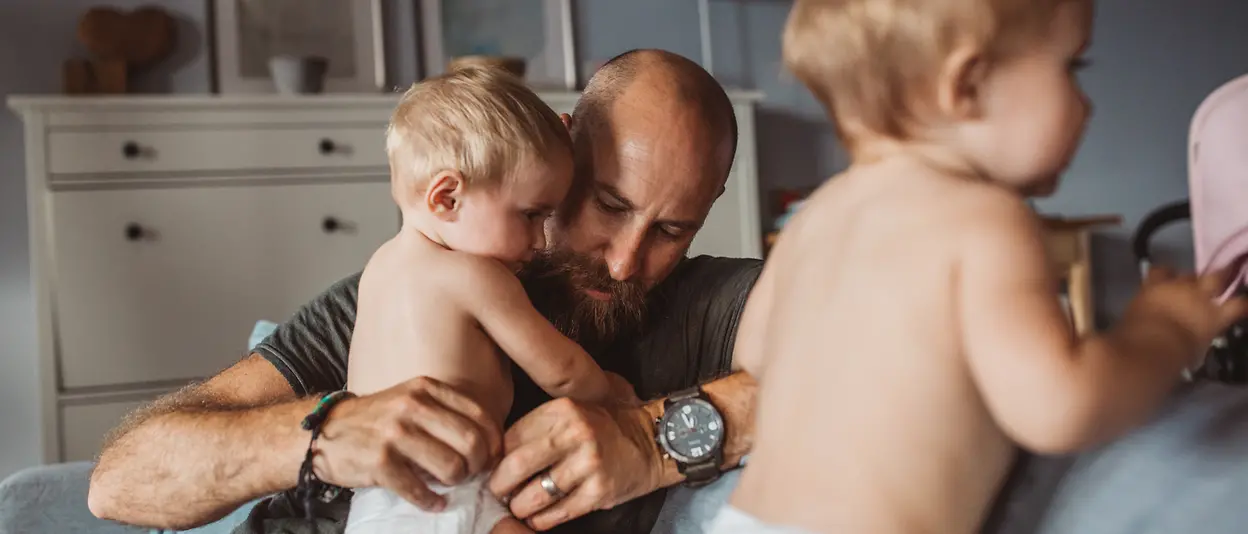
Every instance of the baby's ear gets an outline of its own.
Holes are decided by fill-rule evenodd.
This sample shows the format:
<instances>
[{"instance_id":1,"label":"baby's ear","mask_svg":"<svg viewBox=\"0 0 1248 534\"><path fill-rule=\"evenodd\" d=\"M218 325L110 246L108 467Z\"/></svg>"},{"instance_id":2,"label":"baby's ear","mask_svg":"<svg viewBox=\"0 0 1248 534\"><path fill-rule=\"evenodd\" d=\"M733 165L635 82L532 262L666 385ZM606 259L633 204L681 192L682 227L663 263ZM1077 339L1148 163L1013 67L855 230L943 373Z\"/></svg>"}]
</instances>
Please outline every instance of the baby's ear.
<instances>
[{"instance_id":1,"label":"baby's ear","mask_svg":"<svg viewBox=\"0 0 1248 534\"><path fill-rule=\"evenodd\" d=\"M987 63L984 56L984 50L978 44L960 45L947 57L936 80L937 106L942 115L953 120L971 120L981 117L983 110L983 85L987 77Z\"/></svg>"},{"instance_id":2,"label":"baby's ear","mask_svg":"<svg viewBox=\"0 0 1248 534\"><path fill-rule=\"evenodd\" d=\"M460 171L449 170L440 172L431 179L424 198L425 206L433 215L446 222L454 222L457 218L458 212L462 204L464 190L466 183Z\"/></svg>"}]
</instances>

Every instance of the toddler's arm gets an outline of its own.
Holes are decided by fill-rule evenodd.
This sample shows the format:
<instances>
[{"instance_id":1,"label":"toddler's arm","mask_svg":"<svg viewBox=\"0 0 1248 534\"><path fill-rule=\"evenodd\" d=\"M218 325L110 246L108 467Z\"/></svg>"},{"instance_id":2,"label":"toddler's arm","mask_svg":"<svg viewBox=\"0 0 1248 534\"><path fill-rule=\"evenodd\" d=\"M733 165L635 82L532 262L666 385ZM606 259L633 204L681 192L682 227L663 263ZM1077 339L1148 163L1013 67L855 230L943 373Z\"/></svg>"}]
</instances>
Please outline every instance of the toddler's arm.
<instances>
[{"instance_id":1,"label":"toddler's arm","mask_svg":"<svg viewBox=\"0 0 1248 534\"><path fill-rule=\"evenodd\" d=\"M518 279L502 265L491 260L471 261L460 284L464 290L465 306L495 343L529 375L539 387L554 397L567 397L588 402L601 403L614 396L612 380L579 345L562 334L534 308ZM615 390L623 388L617 384Z\"/></svg>"},{"instance_id":2,"label":"toddler's arm","mask_svg":"<svg viewBox=\"0 0 1248 534\"><path fill-rule=\"evenodd\" d=\"M1218 309L1194 282L1148 287L1115 328L1103 334L1077 339L1058 301L1057 286L1050 267L1038 218L1019 199L994 192L973 203L960 257L958 277L963 344L970 368L996 421L1018 444L1038 452L1061 453L1084 448L1114 437L1143 422L1178 381L1181 370L1195 361L1216 335L1244 313L1242 301Z\"/></svg>"}]
</instances>

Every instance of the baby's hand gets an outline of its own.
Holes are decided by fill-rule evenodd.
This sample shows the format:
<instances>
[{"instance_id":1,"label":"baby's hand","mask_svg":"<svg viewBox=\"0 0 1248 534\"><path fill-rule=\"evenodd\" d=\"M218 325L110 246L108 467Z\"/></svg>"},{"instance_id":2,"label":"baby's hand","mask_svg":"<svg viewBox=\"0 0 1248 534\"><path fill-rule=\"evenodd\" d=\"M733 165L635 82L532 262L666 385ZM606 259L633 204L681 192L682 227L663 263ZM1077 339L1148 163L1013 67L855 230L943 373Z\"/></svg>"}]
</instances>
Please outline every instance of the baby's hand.
<instances>
[{"instance_id":1,"label":"baby's hand","mask_svg":"<svg viewBox=\"0 0 1248 534\"><path fill-rule=\"evenodd\" d=\"M606 375L609 386L608 403L615 405L630 406L639 406L643 403L636 395L634 388L629 382L619 375L614 373L604 371Z\"/></svg>"},{"instance_id":2,"label":"baby's hand","mask_svg":"<svg viewBox=\"0 0 1248 534\"><path fill-rule=\"evenodd\" d=\"M1140 313L1148 313L1173 324L1183 330L1187 335L1186 341L1191 343L1193 351L1203 354L1212 340L1232 325L1248 316L1248 299L1237 297L1220 304L1214 300L1221 294L1230 271L1218 271L1198 277L1189 275L1179 276L1163 268L1154 268L1149 272L1142 290L1133 306Z\"/></svg>"}]
</instances>

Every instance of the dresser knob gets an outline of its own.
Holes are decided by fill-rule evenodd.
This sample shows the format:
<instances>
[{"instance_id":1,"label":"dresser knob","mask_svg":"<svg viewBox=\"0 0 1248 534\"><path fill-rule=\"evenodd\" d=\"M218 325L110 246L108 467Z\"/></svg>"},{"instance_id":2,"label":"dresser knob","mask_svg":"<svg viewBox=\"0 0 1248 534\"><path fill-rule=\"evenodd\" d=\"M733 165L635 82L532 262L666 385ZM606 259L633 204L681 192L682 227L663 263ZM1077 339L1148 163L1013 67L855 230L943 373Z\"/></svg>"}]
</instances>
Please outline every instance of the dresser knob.
<instances>
[{"instance_id":1,"label":"dresser knob","mask_svg":"<svg viewBox=\"0 0 1248 534\"><path fill-rule=\"evenodd\" d=\"M322 228L325 233L333 233L339 230L342 226L340 222L336 218L332 217L325 217L322 222Z\"/></svg>"},{"instance_id":2,"label":"dresser knob","mask_svg":"<svg viewBox=\"0 0 1248 534\"><path fill-rule=\"evenodd\" d=\"M136 158L141 154L141 150L138 144L132 141L129 141L123 144L122 149L123 156L128 159L132 159Z\"/></svg>"},{"instance_id":3,"label":"dresser knob","mask_svg":"<svg viewBox=\"0 0 1248 534\"><path fill-rule=\"evenodd\" d=\"M132 242L141 240L144 235L144 230L138 223L128 223L125 228L125 236L127 240Z\"/></svg>"},{"instance_id":4,"label":"dresser knob","mask_svg":"<svg viewBox=\"0 0 1248 534\"><path fill-rule=\"evenodd\" d=\"M322 139L319 144L319 150L321 154L326 155L332 154L336 149L335 143L329 139Z\"/></svg>"}]
</instances>

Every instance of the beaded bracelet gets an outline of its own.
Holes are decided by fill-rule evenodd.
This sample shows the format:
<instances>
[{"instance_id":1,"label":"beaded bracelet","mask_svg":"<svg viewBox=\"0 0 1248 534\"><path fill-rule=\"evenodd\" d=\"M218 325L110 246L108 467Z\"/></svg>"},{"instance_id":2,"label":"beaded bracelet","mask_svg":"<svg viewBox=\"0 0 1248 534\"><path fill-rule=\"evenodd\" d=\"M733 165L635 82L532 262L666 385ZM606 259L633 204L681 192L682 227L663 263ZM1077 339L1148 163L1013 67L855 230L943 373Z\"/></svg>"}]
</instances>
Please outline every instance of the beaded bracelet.
<instances>
[{"instance_id":1,"label":"beaded bracelet","mask_svg":"<svg viewBox=\"0 0 1248 534\"><path fill-rule=\"evenodd\" d=\"M341 401L356 397L353 393L345 390L340 390L324 395L314 409L301 421L301 428L311 432L309 444L305 457L300 469L298 485L295 491L303 503L305 518L311 520L314 500L318 500L323 503L332 502L342 492L343 488L325 482L317 477L313 469L314 445L331 410Z\"/></svg>"}]
</instances>

